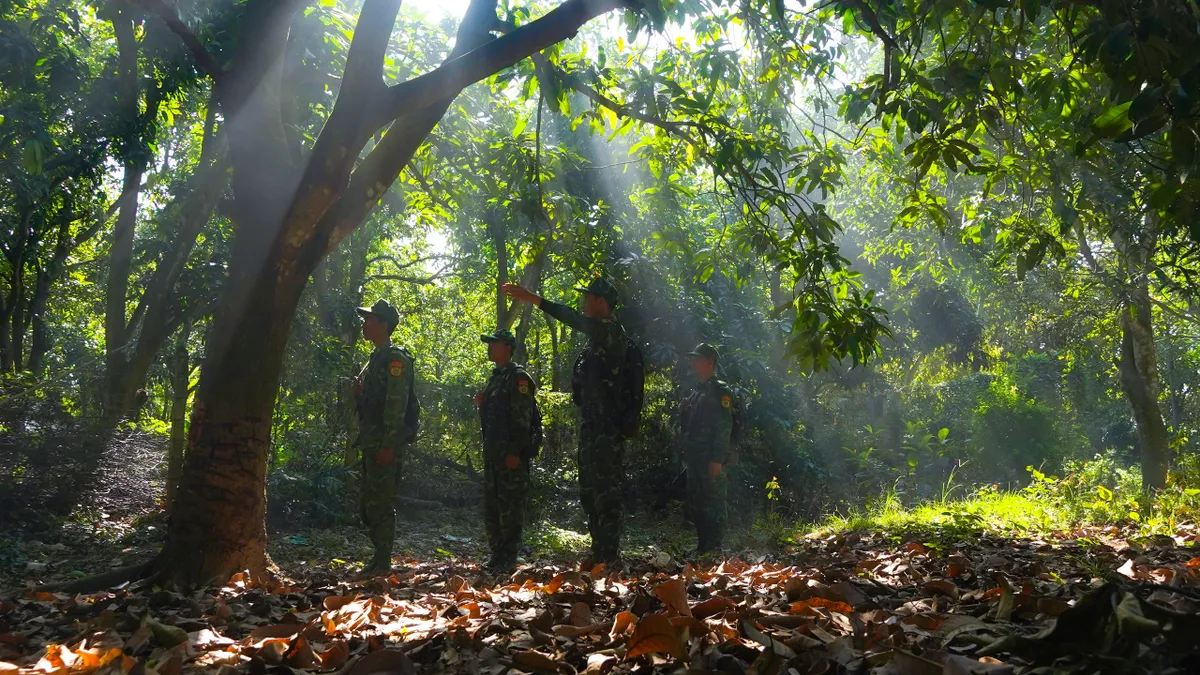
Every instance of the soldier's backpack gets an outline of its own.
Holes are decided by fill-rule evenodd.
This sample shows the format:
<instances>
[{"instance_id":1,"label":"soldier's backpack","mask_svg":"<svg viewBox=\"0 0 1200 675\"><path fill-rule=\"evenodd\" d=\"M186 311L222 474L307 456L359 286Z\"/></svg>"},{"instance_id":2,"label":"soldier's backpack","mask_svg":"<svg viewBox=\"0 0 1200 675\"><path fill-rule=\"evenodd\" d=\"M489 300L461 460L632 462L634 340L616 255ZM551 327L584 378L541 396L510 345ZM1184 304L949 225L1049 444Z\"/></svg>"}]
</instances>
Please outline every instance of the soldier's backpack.
<instances>
[{"instance_id":1,"label":"soldier's backpack","mask_svg":"<svg viewBox=\"0 0 1200 675\"><path fill-rule=\"evenodd\" d=\"M640 430L640 417L644 404L644 359L640 346L633 340L627 337L627 344L624 365L622 369L618 388L621 399L626 405L621 420L621 431L623 436L630 439L638 437Z\"/></svg>"},{"instance_id":2,"label":"soldier's backpack","mask_svg":"<svg viewBox=\"0 0 1200 675\"><path fill-rule=\"evenodd\" d=\"M616 394L624 406L617 420L624 438L636 438L640 430L640 417L644 403L644 359L640 346L626 335L626 349L624 361L616 385ZM573 368L571 384L573 404L577 406L582 405L582 391L589 365L589 350L585 349L576 360Z\"/></svg>"},{"instance_id":3,"label":"soldier's backpack","mask_svg":"<svg viewBox=\"0 0 1200 675\"><path fill-rule=\"evenodd\" d=\"M729 456L726 462L728 464L736 464L739 458L738 447L745 438L747 427L747 422L741 398L735 393L731 396L732 404L732 425L730 437L730 445Z\"/></svg>"},{"instance_id":4,"label":"soldier's backpack","mask_svg":"<svg viewBox=\"0 0 1200 675\"><path fill-rule=\"evenodd\" d=\"M535 402L531 425L531 448L530 455L527 459L532 460L538 456L544 440L544 434L543 417L540 408Z\"/></svg>"},{"instance_id":5,"label":"soldier's backpack","mask_svg":"<svg viewBox=\"0 0 1200 675\"><path fill-rule=\"evenodd\" d=\"M415 441L418 435L420 412L420 404L415 391L415 372L410 373L410 381L406 407L404 425L406 432L404 443L411 443ZM414 364L411 370L415 370L415 362L411 354L406 349L402 348L400 350L407 358L410 364Z\"/></svg>"}]
</instances>

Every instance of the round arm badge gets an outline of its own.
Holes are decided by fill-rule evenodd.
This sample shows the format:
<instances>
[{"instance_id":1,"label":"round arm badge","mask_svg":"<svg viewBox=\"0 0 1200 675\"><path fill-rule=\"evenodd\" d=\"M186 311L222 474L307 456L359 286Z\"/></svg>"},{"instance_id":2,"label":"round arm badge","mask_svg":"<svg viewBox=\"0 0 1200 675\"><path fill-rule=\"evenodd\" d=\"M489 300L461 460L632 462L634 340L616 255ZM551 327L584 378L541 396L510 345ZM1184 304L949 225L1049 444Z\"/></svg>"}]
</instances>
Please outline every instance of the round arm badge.
<instances>
[{"instance_id":1,"label":"round arm badge","mask_svg":"<svg viewBox=\"0 0 1200 675\"><path fill-rule=\"evenodd\" d=\"M723 408L730 409L732 404L731 396L726 394L721 396L721 404Z\"/></svg>"},{"instance_id":2,"label":"round arm badge","mask_svg":"<svg viewBox=\"0 0 1200 675\"><path fill-rule=\"evenodd\" d=\"M525 395L529 394L530 390L530 385L529 380L523 378L518 381L518 390L520 394Z\"/></svg>"},{"instance_id":3,"label":"round arm badge","mask_svg":"<svg viewBox=\"0 0 1200 675\"><path fill-rule=\"evenodd\" d=\"M389 374L394 377L401 377L404 373L404 363L399 360L392 360L389 365Z\"/></svg>"}]
</instances>

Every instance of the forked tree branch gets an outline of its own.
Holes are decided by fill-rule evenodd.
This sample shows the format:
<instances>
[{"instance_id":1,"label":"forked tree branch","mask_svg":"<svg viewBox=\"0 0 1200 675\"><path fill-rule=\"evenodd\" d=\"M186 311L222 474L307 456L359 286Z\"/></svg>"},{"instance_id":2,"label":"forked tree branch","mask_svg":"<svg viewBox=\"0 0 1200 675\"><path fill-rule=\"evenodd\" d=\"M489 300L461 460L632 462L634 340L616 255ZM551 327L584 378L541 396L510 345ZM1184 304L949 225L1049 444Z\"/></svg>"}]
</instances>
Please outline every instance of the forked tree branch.
<instances>
[{"instance_id":1,"label":"forked tree branch","mask_svg":"<svg viewBox=\"0 0 1200 675\"><path fill-rule=\"evenodd\" d=\"M355 163L375 128L367 126L370 108L362 102L380 98L386 91L383 76L383 63L386 50L402 0L366 0L357 21L340 90L334 108L317 139L307 163L296 198L292 203L284 223L316 223L339 197L340 190L329 188L345 186ZM288 248L299 249L307 245L309 235L289 236L285 233L284 241Z\"/></svg>"},{"instance_id":2,"label":"forked tree branch","mask_svg":"<svg viewBox=\"0 0 1200 675\"><path fill-rule=\"evenodd\" d=\"M390 87L377 107L373 126L380 127L398 118L411 114L461 92L466 87L545 49L574 36L583 25L592 19L618 8L631 6L626 0L568 0L549 13L498 38L490 41L446 63L429 73Z\"/></svg>"},{"instance_id":3,"label":"forked tree branch","mask_svg":"<svg viewBox=\"0 0 1200 675\"><path fill-rule=\"evenodd\" d=\"M370 97L383 92L386 88L383 79L383 68L386 52L401 4L401 0L365 0L355 28L334 113L342 106L362 106L362 100L353 100L359 97Z\"/></svg>"},{"instance_id":4,"label":"forked tree branch","mask_svg":"<svg viewBox=\"0 0 1200 675\"><path fill-rule=\"evenodd\" d=\"M473 0L459 29L458 45L444 64L430 73L389 88L374 111L375 119L367 126L378 128L397 118L403 118L390 126L382 139L351 175L350 183L324 215L316 228L319 241L305 254L317 260L331 250L368 215L408 163L434 126L440 121L451 102L464 88L576 34L579 28L592 18L628 4L628 0L569 0L540 18L498 38L490 39L486 33L495 27L495 0Z\"/></svg>"}]
</instances>

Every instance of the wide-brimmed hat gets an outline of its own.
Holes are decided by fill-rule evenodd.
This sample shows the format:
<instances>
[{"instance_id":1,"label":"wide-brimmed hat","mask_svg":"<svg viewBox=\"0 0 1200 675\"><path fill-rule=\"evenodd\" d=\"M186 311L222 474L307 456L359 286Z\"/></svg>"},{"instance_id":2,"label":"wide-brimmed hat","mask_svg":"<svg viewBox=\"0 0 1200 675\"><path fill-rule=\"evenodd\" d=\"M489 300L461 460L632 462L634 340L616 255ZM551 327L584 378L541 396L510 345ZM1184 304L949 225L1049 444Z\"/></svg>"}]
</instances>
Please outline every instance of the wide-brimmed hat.
<instances>
[{"instance_id":1,"label":"wide-brimmed hat","mask_svg":"<svg viewBox=\"0 0 1200 675\"><path fill-rule=\"evenodd\" d=\"M399 322L399 313L387 300L379 299L370 307L361 307L357 308L357 312L363 316L375 316L380 320L391 330L395 329Z\"/></svg>"}]
</instances>

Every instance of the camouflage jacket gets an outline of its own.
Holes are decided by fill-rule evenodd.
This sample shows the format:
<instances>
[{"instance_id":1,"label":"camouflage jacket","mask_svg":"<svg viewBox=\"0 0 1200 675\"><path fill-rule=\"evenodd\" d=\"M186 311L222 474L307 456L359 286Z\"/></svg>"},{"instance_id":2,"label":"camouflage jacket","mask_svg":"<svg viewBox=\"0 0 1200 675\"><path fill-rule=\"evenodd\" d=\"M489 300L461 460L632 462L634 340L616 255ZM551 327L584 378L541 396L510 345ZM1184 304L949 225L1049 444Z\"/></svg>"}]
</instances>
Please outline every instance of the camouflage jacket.
<instances>
[{"instance_id":1,"label":"camouflage jacket","mask_svg":"<svg viewBox=\"0 0 1200 675\"><path fill-rule=\"evenodd\" d=\"M572 381L572 386L576 405L580 406L584 422L601 422L607 424L618 424L626 406L626 402L620 400L620 377L628 346L628 340L622 326L613 320L588 317L568 306L543 300L540 307L549 316L587 335L590 341L575 366Z\"/></svg>"},{"instance_id":2,"label":"camouflage jacket","mask_svg":"<svg viewBox=\"0 0 1200 675\"><path fill-rule=\"evenodd\" d=\"M403 348L389 344L375 349L359 376L363 388L357 399L357 408L360 421L358 443L365 453L373 453L385 447L397 450L403 445L408 432L405 426L405 420L413 368L413 357Z\"/></svg>"},{"instance_id":3,"label":"camouflage jacket","mask_svg":"<svg viewBox=\"0 0 1200 675\"><path fill-rule=\"evenodd\" d=\"M500 461L508 454L520 455L525 460L532 459L534 448L532 429L536 412L535 392L536 384L532 377L519 365L511 363L493 369L491 377L483 393L483 398L479 409L485 457Z\"/></svg>"},{"instance_id":4,"label":"camouflage jacket","mask_svg":"<svg viewBox=\"0 0 1200 675\"><path fill-rule=\"evenodd\" d=\"M680 401L681 446L685 460L690 463L726 463L729 457L733 424L734 395L726 384L714 377L705 382L699 383Z\"/></svg>"}]
</instances>

